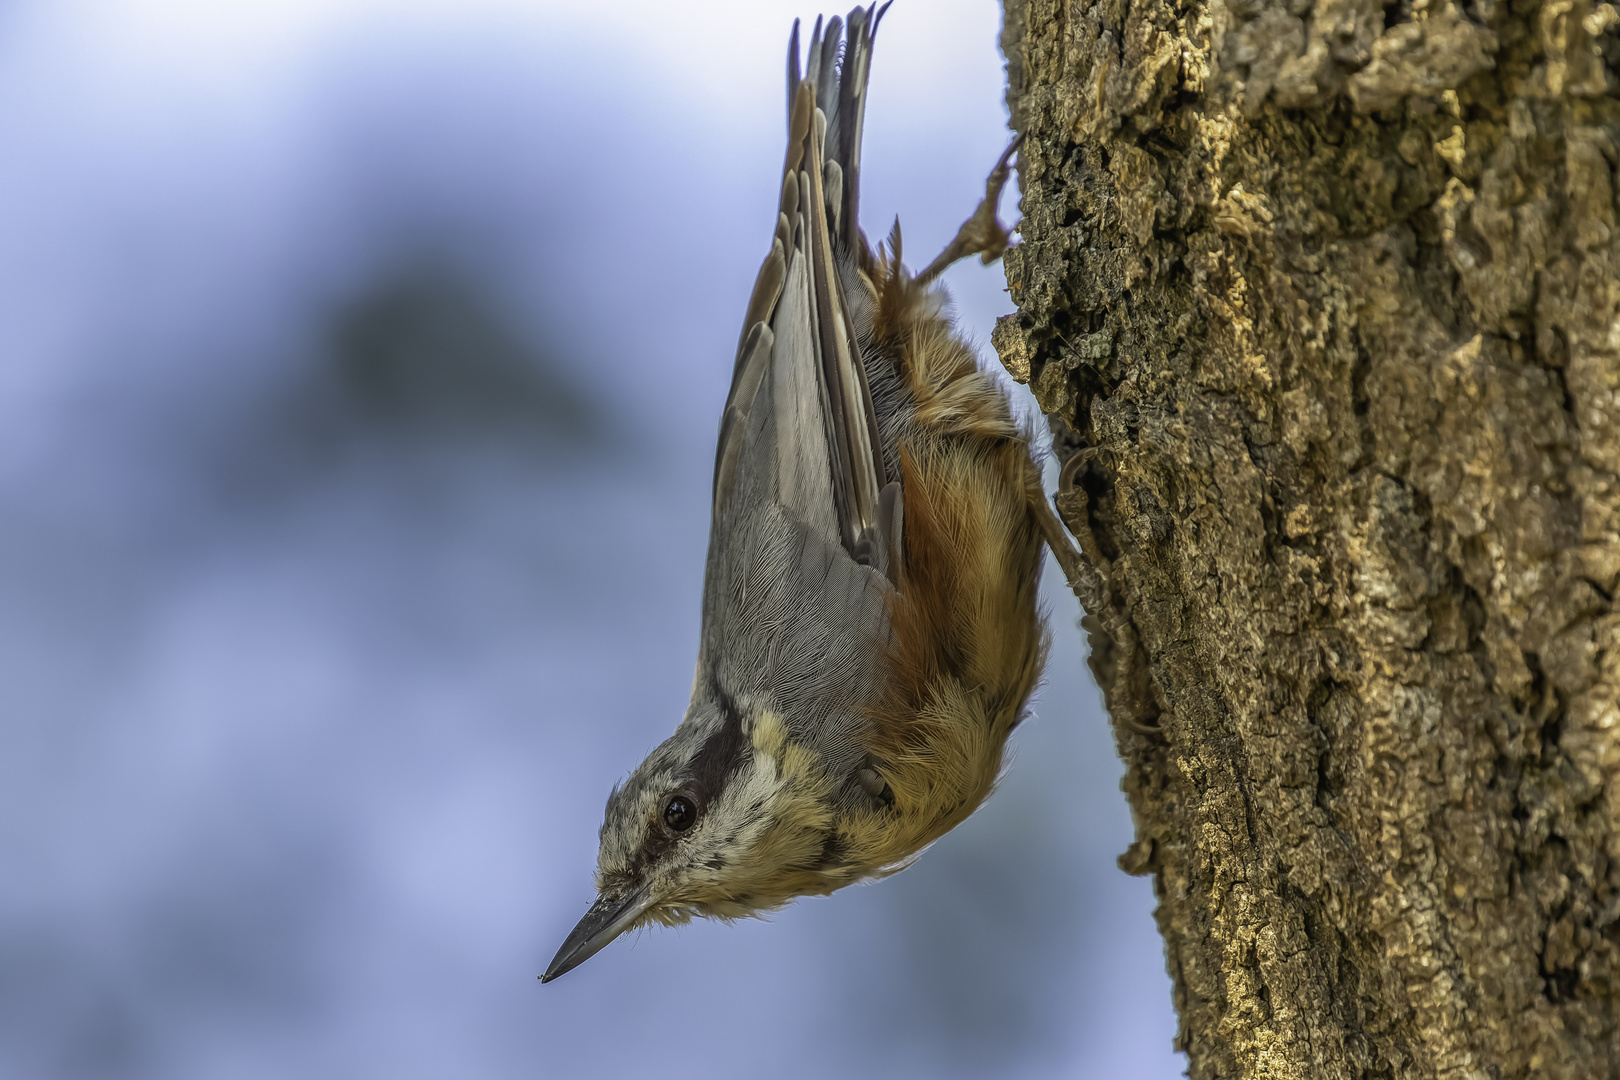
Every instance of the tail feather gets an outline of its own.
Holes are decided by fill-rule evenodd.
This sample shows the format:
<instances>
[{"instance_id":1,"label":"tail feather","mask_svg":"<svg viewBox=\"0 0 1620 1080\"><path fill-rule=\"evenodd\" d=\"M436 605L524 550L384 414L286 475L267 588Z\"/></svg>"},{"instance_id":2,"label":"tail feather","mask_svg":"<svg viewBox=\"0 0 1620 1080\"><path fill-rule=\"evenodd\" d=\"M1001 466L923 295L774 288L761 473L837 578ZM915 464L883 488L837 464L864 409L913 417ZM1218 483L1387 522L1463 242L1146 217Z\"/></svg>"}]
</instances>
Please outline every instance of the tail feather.
<instances>
[{"instance_id":1,"label":"tail feather","mask_svg":"<svg viewBox=\"0 0 1620 1080\"><path fill-rule=\"evenodd\" d=\"M834 104L837 98L840 64L843 54L843 20L835 14L827 20L821 43L818 66L811 69L816 81L817 91L816 107L829 117L834 115Z\"/></svg>"},{"instance_id":2,"label":"tail feather","mask_svg":"<svg viewBox=\"0 0 1620 1080\"><path fill-rule=\"evenodd\" d=\"M791 134L793 115L798 86L802 79L800 64L800 20L795 18L789 42L786 87L786 100L787 118Z\"/></svg>"},{"instance_id":3,"label":"tail feather","mask_svg":"<svg viewBox=\"0 0 1620 1080\"><path fill-rule=\"evenodd\" d=\"M841 245L856 256L864 267L867 262L865 244L859 228L859 202L861 149L870 65L877 28L889 6L890 0L880 7L875 3L866 9L856 8L848 14L847 43L840 73L836 107L832 114L829 157L838 163L843 175L842 204L838 215Z\"/></svg>"}]
</instances>

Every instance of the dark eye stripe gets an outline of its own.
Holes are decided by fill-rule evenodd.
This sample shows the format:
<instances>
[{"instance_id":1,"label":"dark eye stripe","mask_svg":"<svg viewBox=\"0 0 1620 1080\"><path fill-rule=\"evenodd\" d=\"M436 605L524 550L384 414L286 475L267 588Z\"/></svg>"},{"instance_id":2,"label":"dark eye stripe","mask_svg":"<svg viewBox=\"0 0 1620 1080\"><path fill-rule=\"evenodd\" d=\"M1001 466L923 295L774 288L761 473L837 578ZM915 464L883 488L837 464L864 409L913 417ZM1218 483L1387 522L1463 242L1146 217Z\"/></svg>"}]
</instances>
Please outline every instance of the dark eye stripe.
<instances>
[{"instance_id":1,"label":"dark eye stripe","mask_svg":"<svg viewBox=\"0 0 1620 1080\"><path fill-rule=\"evenodd\" d=\"M670 825L665 816L671 800L679 795L691 799L695 813L693 824L718 797L727 780L745 760L748 744L742 729L742 716L733 699L712 675L707 688L722 714L720 727L707 738L690 762L688 778L681 785L681 790L668 793L646 825L647 832L631 861L629 873L638 880L648 867L655 864L672 850L691 829L679 830Z\"/></svg>"},{"instance_id":2,"label":"dark eye stripe","mask_svg":"<svg viewBox=\"0 0 1620 1080\"><path fill-rule=\"evenodd\" d=\"M719 729L710 735L691 762L691 786L703 805L712 804L728 778L742 762L747 748L747 741L743 733L741 714L730 695L711 677L709 688L714 699L722 711L722 723Z\"/></svg>"}]
</instances>

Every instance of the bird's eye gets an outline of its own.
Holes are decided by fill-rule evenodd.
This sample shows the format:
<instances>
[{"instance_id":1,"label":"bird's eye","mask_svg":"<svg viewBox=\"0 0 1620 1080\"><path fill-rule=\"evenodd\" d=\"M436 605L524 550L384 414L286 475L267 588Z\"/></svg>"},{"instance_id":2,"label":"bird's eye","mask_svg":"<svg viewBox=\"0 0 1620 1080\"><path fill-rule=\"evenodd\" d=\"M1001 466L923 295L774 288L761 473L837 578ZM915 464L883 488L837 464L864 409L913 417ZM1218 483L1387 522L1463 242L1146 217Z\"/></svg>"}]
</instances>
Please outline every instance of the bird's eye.
<instances>
[{"instance_id":1,"label":"bird's eye","mask_svg":"<svg viewBox=\"0 0 1620 1080\"><path fill-rule=\"evenodd\" d=\"M682 795L675 795L666 804L663 815L665 824L674 832L681 833L690 829L697 819L697 810L692 800Z\"/></svg>"}]
</instances>

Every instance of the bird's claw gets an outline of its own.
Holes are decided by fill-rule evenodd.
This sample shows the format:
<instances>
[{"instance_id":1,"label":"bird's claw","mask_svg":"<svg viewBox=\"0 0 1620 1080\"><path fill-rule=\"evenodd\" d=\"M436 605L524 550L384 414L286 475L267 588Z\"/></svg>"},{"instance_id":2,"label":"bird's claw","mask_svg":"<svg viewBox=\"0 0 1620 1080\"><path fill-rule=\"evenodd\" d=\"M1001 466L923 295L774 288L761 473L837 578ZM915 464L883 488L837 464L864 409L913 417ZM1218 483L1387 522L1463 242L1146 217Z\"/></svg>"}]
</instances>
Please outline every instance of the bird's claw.
<instances>
[{"instance_id":1,"label":"bird's claw","mask_svg":"<svg viewBox=\"0 0 1620 1080\"><path fill-rule=\"evenodd\" d=\"M1010 176L1011 160L1024 138L1020 133L1008 146L987 178L985 196L971 217L964 222L953 240L915 279L922 284L932 281L951 265L963 258L977 253L985 266L1001 257L1010 243L1011 230L1000 222L997 211L1001 195Z\"/></svg>"}]
</instances>

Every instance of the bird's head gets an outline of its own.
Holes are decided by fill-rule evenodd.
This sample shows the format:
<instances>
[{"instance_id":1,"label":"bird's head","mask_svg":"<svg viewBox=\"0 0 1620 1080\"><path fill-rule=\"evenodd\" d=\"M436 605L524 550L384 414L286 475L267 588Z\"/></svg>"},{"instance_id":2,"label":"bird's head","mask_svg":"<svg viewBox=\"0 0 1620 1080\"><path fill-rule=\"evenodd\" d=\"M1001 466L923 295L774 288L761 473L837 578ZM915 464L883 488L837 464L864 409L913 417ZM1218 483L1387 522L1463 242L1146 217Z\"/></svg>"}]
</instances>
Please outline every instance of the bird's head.
<instances>
[{"instance_id":1,"label":"bird's head","mask_svg":"<svg viewBox=\"0 0 1620 1080\"><path fill-rule=\"evenodd\" d=\"M568 936L542 979L547 982L579 965L625 931L654 921L671 926L698 915L729 920L768 912L803 894L827 893L863 875L839 853L836 784L814 752L790 739L781 718L771 710L749 714L727 702L695 704L685 723L610 794L602 827L596 881L600 897Z\"/></svg>"}]
</instances>

